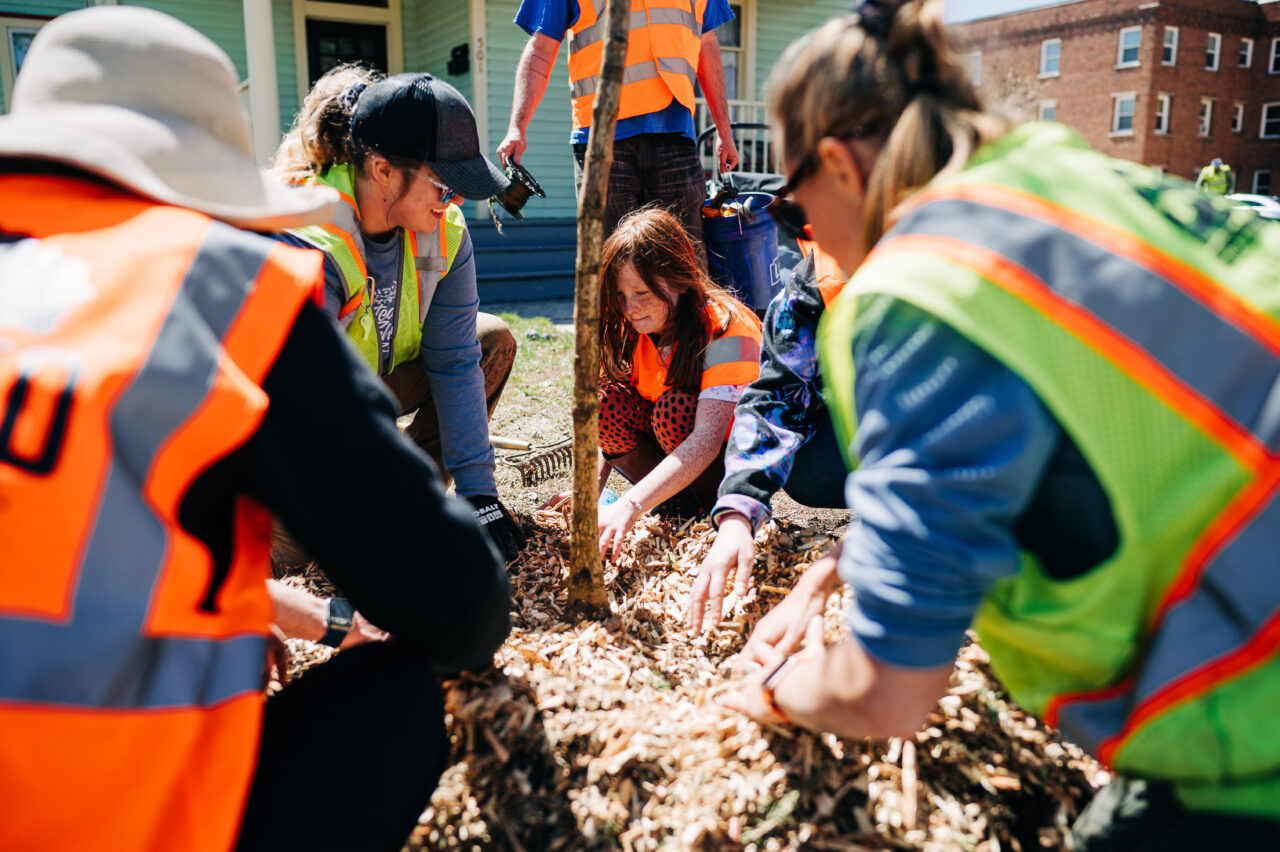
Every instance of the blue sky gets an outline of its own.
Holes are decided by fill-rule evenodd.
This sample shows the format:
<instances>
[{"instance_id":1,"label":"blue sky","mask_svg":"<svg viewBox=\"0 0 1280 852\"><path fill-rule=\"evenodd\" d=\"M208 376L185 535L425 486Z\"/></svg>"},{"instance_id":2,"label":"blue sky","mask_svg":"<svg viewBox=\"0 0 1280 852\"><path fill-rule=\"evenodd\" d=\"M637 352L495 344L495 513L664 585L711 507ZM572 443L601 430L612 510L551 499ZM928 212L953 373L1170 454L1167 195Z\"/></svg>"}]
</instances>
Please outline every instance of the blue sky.
<instances>
[{"instance_id":1,"label":"blue sky","mask_svg":"<svg viewBox=\"0 0 1280 852\"><path fill-rule=\"evenodd\" d=\"M946 0L947 14L948 21L958 22L1033 8L1053 5L1064 0Z\"/></svg>"}]
</instances>

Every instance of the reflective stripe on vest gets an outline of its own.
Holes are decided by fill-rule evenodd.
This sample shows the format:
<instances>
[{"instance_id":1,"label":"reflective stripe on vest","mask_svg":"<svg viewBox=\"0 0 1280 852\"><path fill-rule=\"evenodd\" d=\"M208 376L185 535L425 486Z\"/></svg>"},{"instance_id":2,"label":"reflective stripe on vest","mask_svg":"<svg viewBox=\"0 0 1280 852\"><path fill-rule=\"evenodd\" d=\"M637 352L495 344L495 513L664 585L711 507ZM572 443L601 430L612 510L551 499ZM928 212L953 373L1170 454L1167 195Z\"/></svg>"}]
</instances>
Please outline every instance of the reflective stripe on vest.
<instances>
[{"instance_id":1,"label":"reflective stripe on vest","mask_svg":"<svg viewBox=\"0 0 1280 852\"><path fill-rule=\"evenodd\" d=\"M629 19L629 37L618 118L623 119L657 112L667 107L674 99L693 112L698 62L701 50L702 24L707 0L631 0ZM604 22L598 17L604 5L593 0L579 0L580 14L569 31L569 79L574 127L589 127L603 54Z\"/></svg>"},{"instance_id":2,"label":"reflective stripe on vest","mask_svg":"<svg viewBox=\"0 0 1280 852\"><path fill-rule=\"evenodd\" d=\"M744 385L754 381L759 376L759 354L762 336L760 322L754 315L745 309L735 310L726 322L725 312L717 306L712 306L707 321L716 329L725 328L706 346L700 385L700 390L723 385ZM663 362L648 335L639 335L632 359L631 383L644 398L652 402L671 387L667 382L669 362Z\"/></svg>"},{"instance_id":3,"label":"reflective stripe on vest","mask_svg":"<svg viewBox=\"0 0 1280 852\"><path fill-rule=\"evenodd\" d=\"M465 217L458 205L448 204L445 219L433 234L405 231L400 293L390 363L383 363L372 309L373 291L377 284L369 279L363 255L364 243L359 227L360 216L354 200L354 169L348 165L337 165L318 176L314 181L338 189L341 199L328 224L298 229L294 232L326 251L339 267L346 289L346 299L338 317L362 357L375 371L386 374L400 364L417 357L421 347L421 329L439 281L450 269L466 231ZM416 286L403 286L411 280Z\"/></svg>"},{"instance_id":4,"label":"reflective stripe on vest","mask_svg":"<svg viewBox=\"0 0 1280 852\"><path fill-rule=\"evenodd\" d=\"M226 850L234 841L256 754L262 703L262 669L272 611L266 588L270 518L263 509L244 499L233 508L228 577L208 604L213 563L208 547L181 527L177 514L193 479L251 437L268 405L261 384L304 300L318 296L319 256L179 210L59 178L4 178L0 180L0 230L33 236L0 246L0 289L40 274L50 299L40 311L0 311L0 398L8 400L0 437L0 531L8 552L0 567L0 644L22 652L0 655L0 727L24 736L0 738L0 796L6 803L5 848L47 848L55 835L70 848L158 849L178 835L193 850ZM82 828L67 823L64 815L89 806L109 812ZM50 763L24 760L33 750L46 754ZM72 534L40 535L52 526ZM59 304L57 316L40 313Z\"/></svg>"},{"instance_id":5,"label":"reflective stripe on vest","mask_svg":"<svg viewBox=\"0 0 1280 852\"><path fill-rule=\"evenodd\" d=\"M929 192L876 247L823 321L822 357L833 408L844 442L851 438L854 329L888 296L916 304L990 352L1028 382L1081 449L1111 499L1121 546L1108 561L1069 581L1053 582L1027 553L1020 573L993 589L976 625L998 674L1015 698L1122 772L1181 780L1202 808L1277 814L1280 801L1266 793L1280 778L1280 736L1266 732L1260 696L1280 697L1280 591L1264 568L1273 562L1280 532L1280 297L1272 283L1280 236L1180 182L1133 174L1132 167L1063 146L1023 152L1004 147L1021 166L1004 166L996 155ZM1077 181L1097 199L1074 198L1070 207L1016 188L1017 176L1043 171L1054 179L1027 183L1041 190L1070 194ZM1184 230L1199 222L1212 251L1193 250ZM1105 193L1083 176L1109 173L1118 179ZM1169 217L1190 203L1187 227ZM1026 129L1017 144L1041 132Z\"/></svg>"}]
</instances>

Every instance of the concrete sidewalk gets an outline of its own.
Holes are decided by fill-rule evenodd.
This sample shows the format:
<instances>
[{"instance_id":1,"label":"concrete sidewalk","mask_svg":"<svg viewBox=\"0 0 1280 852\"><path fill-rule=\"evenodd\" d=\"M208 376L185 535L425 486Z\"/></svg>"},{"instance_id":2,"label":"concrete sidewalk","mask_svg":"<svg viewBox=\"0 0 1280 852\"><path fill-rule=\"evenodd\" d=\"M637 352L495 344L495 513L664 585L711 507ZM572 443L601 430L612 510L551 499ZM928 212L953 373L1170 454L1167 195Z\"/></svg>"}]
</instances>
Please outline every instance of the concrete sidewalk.
<instances>
[{"instance_id":1,"label":"concrete sidewalk","mask_svg":"<svg viewBox=\"0 0 1280 852\"><path fill-rule=\"evenodd\" d=\"M536 317L546 317L554 324L557 330L571 333L574 329L573 324L574 302L572 298L523 301L503 301L481 302L480 309L485 312L493 314L508 312L527 318Z\"/></svg>"}]
</instances>

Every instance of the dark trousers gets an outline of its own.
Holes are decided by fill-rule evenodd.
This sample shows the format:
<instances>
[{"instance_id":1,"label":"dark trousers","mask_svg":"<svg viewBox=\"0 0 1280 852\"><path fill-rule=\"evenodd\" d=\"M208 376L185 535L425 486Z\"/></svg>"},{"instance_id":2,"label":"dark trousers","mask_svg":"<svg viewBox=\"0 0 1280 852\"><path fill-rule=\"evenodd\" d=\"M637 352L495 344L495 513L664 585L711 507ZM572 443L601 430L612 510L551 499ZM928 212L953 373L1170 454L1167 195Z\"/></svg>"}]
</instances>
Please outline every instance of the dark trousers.
<instances>
[{"instance_id":1,"label":"dark trousers","mask_svg":"<svg viewBox=\"0 0 1280 852\"><path fill-rule=\"evenodd\" d=\"M1250 850L1280 850L1280 821L1223 814L1190 812L1183 807L1169 784L1119 777L1101 790L1084 810L1072 829L1075 852L1200 852L1213 849Z\"/></svg>"},{"instance_id":2,"label":"dark trousers","mask_svg":"<svg viewBox=\"0 0 1280 852\"><path fill-rule=\"evenodd\" d=\"M841 509L846 508L844 489L847 473L844 460L840 452L833 424L828 416L811 438L796 451L791 472L782 490L796 502L807 507Z\"/></svg>"},{"instance_id":3,"label":"dark trousers","mask_svg":"<svg viewBox=\"0 0 1280 852\"><path fill-rule=\"evenodd\" d=\"M680 134L642 134L615 141L604 215L604 237L608 237L624 215L647 205L665 207L679 219L692 239L705 267L705 253L702 244L701 206L706 197L706 181L694 141ZM575 164L575 190L581 195L586 144L573 145Z\"/></svg>"},{"instance_id":4,"label":"dark trousers","mask_svg":"<svg viewBox=\"0 0 1280 852\"><path fill-rule=\"evenodd\" d=\"M400 851L426 806L442 772L446 745L442 691L425 658L417 651L394 641L356 646L311 669L267 702L258 763L241 828L237 852L295 849L342 852Z\"/></svg>"},{"instance_id":5,"label":"dark trousers","mask_svg":"<svg viewBox=\"0 0 1280 852\"><path fill-rule=\"evenodd\" d=\"M429 381L420 359L416 358L398 366L382 380L398 401L400 416L416 412L405 433L434 460L447 488L452 479L444 467L440 435L440 426ZM493 315L481 312L477 316L477 335L481 348L480 366L484 376L487 415L491 417L509 377L517 351L517 343L504 321Z\"/></svg>"}]
</instances>

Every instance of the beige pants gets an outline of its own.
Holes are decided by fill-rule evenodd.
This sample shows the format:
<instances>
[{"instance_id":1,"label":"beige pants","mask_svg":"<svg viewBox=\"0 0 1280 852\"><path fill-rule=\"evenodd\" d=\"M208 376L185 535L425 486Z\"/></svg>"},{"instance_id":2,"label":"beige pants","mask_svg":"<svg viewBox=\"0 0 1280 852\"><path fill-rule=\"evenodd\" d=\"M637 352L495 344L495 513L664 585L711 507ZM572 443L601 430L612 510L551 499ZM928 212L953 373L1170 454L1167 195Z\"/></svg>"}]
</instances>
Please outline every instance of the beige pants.
<instances>
[{"instance_id":1,"label":"beige pants","mask_svg":"<svg viewBox=\"0 0 1280 852\"><path fill-rule=\"evenodd\" d=\"M443 465L439 422L429 382L420 359L415 359L398 366L382 380L397 399L400 416L415 413L412 423L405 430L406 434L435 461L447 487L451 480ZM480 366L483 373L487 415L491 417L511 372L517 349L516 341L506 324L496 316L481 312L477 316L477 335L481 348Z\"/></svg>"}]
</instances>

